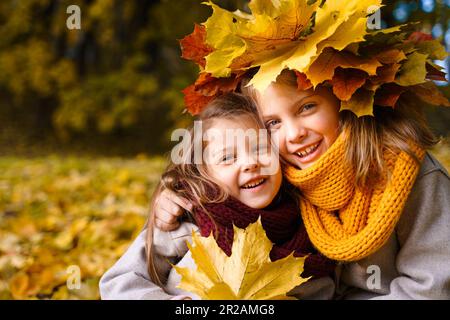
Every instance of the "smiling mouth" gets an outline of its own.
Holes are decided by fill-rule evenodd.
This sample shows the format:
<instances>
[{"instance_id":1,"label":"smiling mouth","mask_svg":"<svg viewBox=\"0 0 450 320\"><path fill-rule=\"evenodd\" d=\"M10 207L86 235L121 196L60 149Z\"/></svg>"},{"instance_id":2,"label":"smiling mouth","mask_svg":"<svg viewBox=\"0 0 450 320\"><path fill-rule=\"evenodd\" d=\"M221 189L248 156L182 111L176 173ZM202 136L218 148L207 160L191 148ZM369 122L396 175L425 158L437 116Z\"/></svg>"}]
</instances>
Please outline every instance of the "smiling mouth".
<instances>
[{"instance_id":1,"label":"smiling mouth","mask_svg":"<svg viewBox=\"0 0 450 320\"><path fill-rule=\"evenodd\" d=\"M262 178L245 184L240 188L246 189L250 189L255 188L264 183L267 180L264 178Z\"/></svg>"},{"instance_id":2,"label":"smiling mouth","mask_svg":"<svg viewBox=\"0 0 450 320\"><path fill-rule=\"evenodd\" d=\"M311 154L316 151L319 146L321 143L321 141L319 141L319 142L313 145L308 147L305 149L301 151L295 153L301 158L303 158Z\"/></svg>"}]
</instances>

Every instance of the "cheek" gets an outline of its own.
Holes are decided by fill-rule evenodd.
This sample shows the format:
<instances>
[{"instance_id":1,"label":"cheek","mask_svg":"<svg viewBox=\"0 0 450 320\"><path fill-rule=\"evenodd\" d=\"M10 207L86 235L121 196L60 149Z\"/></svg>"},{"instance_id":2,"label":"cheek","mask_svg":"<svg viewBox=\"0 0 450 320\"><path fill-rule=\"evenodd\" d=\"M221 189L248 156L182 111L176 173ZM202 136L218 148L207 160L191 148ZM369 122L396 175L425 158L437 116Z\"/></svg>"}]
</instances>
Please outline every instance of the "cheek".
<instances>
[{"instance_id":1,"label":"cheek","mask_svg":"<svg viewBox=\"0 0 450 320\"><path fill-rule=\"evenodd\" d=\"M330 117L324 125L325 126L324 131L324 135L325 137L328 141L330 145L334 143L334 142L337 138L339 133L339 120L338 116L332 116L334 117Z\"/></svg>"},{"instance_id":2,"label":"cheek","mask_svg":"<svg viewBox=\"0 0 450 320\"><path fill-rule=\"evenodd\" d=\"M335 126L331 128L330 129L327 133L326 139L328 140L329 146L330 146L334 143L337 138L339 133L338 130L338 126Z\"/></svg>"},{"instance_id":3,"label":"cheek","mask_svg":"<svg viewBox=\"0 0 450 320\"><path fill-rule=\"evenodd\" d=\"M233 172L229 167L215 166L211 166L209 170L209 173L211 177L215 180L214 182L216 183L223 188L224 188L229 192L231 192L235 178Z\"/></svg>"},{"instance_id":4,"label":"cheek","mask_svg":"<svg viewBox=\"0 0 450 320\"><path fill-rule=\"evenodd\" d=\"M239 175L238 170L237 170L231 166L227 166L229 167L221 168L220 173L220 181L224 188L230 193L234 196L237 196L239 193Z\"/></svg>"},{"instance_id":5,"label":"cheek","mask_svg":"<svg viewBox=\"0 0 450 320\"><path fill-rule=\"evenodd\" d=\"M316 116L311 118L309 122L309 126L308 127L315 131L324 135L329 129L330 120L330 116L325 113L318 113Z\"/></svg>"},{"instance_id":6,"label":"cheek","mask_svg":"<svg viewBox=\"0 0 450 320\"><path fill-rule=\"evenodd\" d=\"M339 126L339 122L338 117L334 114L324 112L319 114L312 119L309 128L313 129L314 131L323 135L326 139L330 141L334 141L336 137Z\"/></svg>"},{"instance_id":7,"label":"cheek","mask_svg":"<svg viewBox=\"0 0 450 320\"><path fill-rule=\"evenodd\" d=\"M284 157L285 156L288 154L287 148L287 144L285 132L283 128L282 128L273 133L272 136L272 141L275 143L279 150L279 154Z\"/></svg>"}]
</instances>

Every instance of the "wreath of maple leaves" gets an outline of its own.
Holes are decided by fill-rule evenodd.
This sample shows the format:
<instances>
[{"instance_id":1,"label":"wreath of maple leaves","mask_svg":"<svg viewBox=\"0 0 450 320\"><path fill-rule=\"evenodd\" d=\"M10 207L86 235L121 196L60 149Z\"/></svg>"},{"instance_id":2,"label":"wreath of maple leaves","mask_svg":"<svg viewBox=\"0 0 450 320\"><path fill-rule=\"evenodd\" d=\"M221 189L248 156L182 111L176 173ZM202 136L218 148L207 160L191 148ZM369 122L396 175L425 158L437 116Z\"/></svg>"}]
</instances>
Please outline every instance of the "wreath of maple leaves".
<instances>
[{"instance_id":1,"label":"wreath of maple leaves","mask_svg":"<svg viewBox=\"0 0 450 320\"><path fill-rule=\"evenodd\" d=\"M361 45L357 54L349 50L338 51L332 48L326 48L319 56L314 65L322 67L319 73L329 69L332 73L331 80L325 80L320 84L331 86L335 95L343 102L347 102L353 97L360 97L364 100L364 95L373 90L373 103L380 106L395 107L402 94L408 92L431 104L450 106L450 102L437 88L435 84L429 81L417 85L405 86L400 85L394 81L402 66L401 62L407 60L403 51L396 45L388 46L384 44L365 41ZM206 28L202 25L195 24L194 31L180 41L182 57L199 65L201 70L197 79L194 83L183 90L185 106L188 112L193 115L199 114L212 99L223 94L236 91L240 83L253 70L232 70L231 75L225 78L217 78L204 71L206 63L205 57L215 50L206 43ZM425 42L434 40L431 35L416 31L411 33L402 43L412 46ZM434 65L426 61L426 80L446 81L445 74ZM314 86L304 73L294 70L297 77L298 90L308 90ZM376 70L372 75L357 67L371 60L375 62Z\"/></svg>"}]
</instances>

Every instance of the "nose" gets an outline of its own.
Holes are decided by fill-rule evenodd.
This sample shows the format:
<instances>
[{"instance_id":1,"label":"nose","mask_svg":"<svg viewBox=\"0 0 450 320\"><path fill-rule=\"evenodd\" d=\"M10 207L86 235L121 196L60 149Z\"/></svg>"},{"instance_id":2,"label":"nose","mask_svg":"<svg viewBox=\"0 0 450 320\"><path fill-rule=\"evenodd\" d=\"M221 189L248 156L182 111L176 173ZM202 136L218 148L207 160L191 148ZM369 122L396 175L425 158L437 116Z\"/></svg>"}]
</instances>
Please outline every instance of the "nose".
<instances>
[{"instance_id":1,"label":"nose","mask_svg":"<svg viewBox=\"0 0 450 320\"><path fill-rule=\"evenodd\" d=\"M258 167L259 169L259 167L258 163L254 163L252 164L247 164L243 166L243 171L246 172L250 172L257 169Z\"/></svg>"},{"instance_id":2,"label":"nose","mask_svg":"<svg viewBox=\"0 0 450 320\"><path fill-rule=\"evenodd\" d=\"M247 153L245 158L244 162L241 167L243 172L250 172L259 168L260 166L260 165L257 159L257 154L249 153Z\"/></svg>"},{"instance_id":3,"label":"nose","mask_svg":"<svg viewBox=\"0 0 450 320\"><path fill-rule=\"evenodd\" d=\"M286 132L285 133L286 138L286 142L293 144L295 144L301 142L307 135L307 131L305 127L300 124L302 123L294 122L289 122L285 128Z\"/></svg>"}]
</instances>

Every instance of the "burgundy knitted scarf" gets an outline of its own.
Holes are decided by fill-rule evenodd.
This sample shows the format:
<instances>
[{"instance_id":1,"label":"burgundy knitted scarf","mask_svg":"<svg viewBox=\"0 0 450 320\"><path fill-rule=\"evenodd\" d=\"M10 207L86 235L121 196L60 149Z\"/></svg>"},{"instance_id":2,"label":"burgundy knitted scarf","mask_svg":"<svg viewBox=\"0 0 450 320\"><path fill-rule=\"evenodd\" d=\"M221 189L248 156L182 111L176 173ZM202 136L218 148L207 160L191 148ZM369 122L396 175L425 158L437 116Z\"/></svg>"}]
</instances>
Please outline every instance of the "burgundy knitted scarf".
<instances>
[{"instance_id":1,"label":"burgundy knitted scarf","mask_svg":"<svg viewBox=\"0 0 450 320\"><path fill-rule=\"evenodd\" d=\"M250 224L256 222L260 215L263 227L268 237L274 244L270 254L270 259L273 261L284 258L294 251L294 256L299 257L310 254L305 261L304 271L301 277L310 277L308 276L320 277L332 275L336 264L322 255L313 247L309 239L304 225L302 221L298 206L294 200L285 193L280 192L271 205L264 209L254 209L231 197L225 201L221 203L206 204L205 207L209 215L200 207L194 208L194 216L200 231L201 235L207 237L212 232L220 248L230 257L231 253L233 240L233 224L240 228L245 228ZM217 226L217 232L215 232L215 225ZM211 217L214 219L214 224Z\"/></svg>"}]
</instances>

